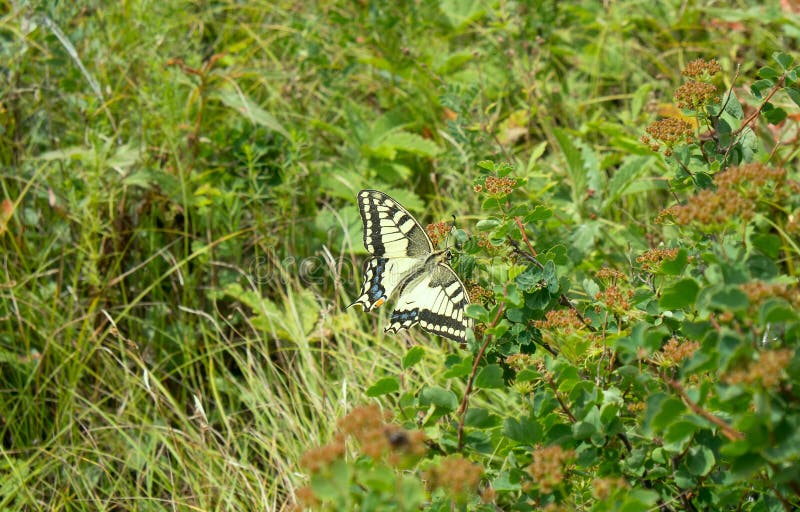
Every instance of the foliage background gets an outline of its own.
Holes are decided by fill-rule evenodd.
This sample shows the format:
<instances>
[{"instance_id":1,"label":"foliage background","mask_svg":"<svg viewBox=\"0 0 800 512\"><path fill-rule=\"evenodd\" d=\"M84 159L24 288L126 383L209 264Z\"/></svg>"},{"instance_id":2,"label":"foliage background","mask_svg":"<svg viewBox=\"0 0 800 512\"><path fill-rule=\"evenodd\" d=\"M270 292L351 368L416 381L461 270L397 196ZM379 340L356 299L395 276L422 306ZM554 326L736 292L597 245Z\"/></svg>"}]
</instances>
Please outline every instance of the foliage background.
<instances>
[{"instance_id":1,"label":"foliage background","mask_svg":"<svg viewBox=\"0 0 800 512\"><path fill-rule=\"evenodd\" d=\"M0 160L2 164L0 348L0 506L5 509L282 509L301 499L369 509L404 500L407 506L532 508L791 509L800 499L798 468L797 245L797 111L790 88L771 98L769 118L756 82L770 79L774 52L798 47L800 21L793 3L717 2L235 2L5 2L0 21ZM385 316L343 309L356 294L364 251L354 194L364 187L385 190L426 221L451 218L471 236L457 268L493 298L474 311L495 341L477 362L489 369L477 381L464 441L458 407L482 339L463 349L431 339L420 330L384 337ZM685 203L732 163L702 152L709 112L681 113L671 95L685 80L679 71L696 58L717 59L723 70L712 81L721 93L733 89L744 114L758 113L754 128L734 137L740 162L763 162L786 171L785 179L752 186L753 215L695 227L656 222L662 209ZM422 429L435 448L402 479L351 443L343 487L328 486L323 469L314 480L299 462L313 446L330 446L338 418L371 399L398 415L395 424ZM482 502L474 490L428 489L444 455L458 452L482 469ZM699 141L678 144L670 158L640 142L647 126L660 117L690 120ZM548 333L544 312L558 308L563 293L602 329L600 337L579 329ZM507 205L473 189L489 176L512 176L518 181ZM656 248L677 249L676 263L644 269L636 257ZM697 357L663 364L663 349L672 337L695 348ZM526 261L522 233L535 245L545 271ZM544 486L538 475L552 463L565 479ZM608 305L612 283L631 300ZM519 352L534 357L517 369L507 358ZM763 351L783 354L765 370ZM777 381L746 380L759 371ZM747 295L743 284L766 285ZM603 267L622 273L597 277Z\"/></svg>"}]
</instances>

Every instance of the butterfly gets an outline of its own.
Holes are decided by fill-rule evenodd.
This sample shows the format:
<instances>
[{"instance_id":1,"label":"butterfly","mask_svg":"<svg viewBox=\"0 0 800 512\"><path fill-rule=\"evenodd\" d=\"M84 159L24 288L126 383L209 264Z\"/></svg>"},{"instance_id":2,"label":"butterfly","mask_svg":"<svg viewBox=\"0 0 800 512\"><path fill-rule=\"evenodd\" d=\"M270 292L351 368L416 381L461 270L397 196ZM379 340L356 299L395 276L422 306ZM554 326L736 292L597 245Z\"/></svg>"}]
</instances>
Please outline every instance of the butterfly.
<instances>
[{"instance_id":1,"label":"butterfly","mask_svg":"<svg viewBox=\"0 0 800 512\"><path fill-rule=\"evenodd\" d=\"M470 302L464 285L448 263L450 250L435 250L431 239L413 216L400 204L385 193L375 190L362 190L356 195L363 224L363 240L366 250L373 256L364 263L362 293L349 307L360 304L366 312L379 307L397 291L398 300L385 331L394 333L418 324L427 332L465 343L467 330L473 328L473 321L465 315L465 308Z\"/></svg>"}]
</instances>

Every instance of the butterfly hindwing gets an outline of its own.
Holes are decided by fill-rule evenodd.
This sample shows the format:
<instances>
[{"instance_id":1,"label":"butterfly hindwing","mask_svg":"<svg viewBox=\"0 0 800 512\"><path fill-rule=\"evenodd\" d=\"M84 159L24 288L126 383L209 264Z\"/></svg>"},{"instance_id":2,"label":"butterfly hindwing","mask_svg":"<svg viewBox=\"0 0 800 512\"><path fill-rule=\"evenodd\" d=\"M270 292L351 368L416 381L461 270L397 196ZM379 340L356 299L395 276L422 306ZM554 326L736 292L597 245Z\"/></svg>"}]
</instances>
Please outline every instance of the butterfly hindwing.
<instances>
[{"instance_id":1,"label":"butterfly hindwing","mask_svg":"<svg viewBox=\"0 0 800 512\"><path fill-rule=\"evenodd\" d=\"M396 288L422 264L420 260L412 258L394 258L376 257L368 259L365 264L363 274L363 283L360 296L351 305L360 304L366 312L380 306L391 296Z\"/></svg>"},{"instance_id":2,"label":"butterfly hindwing","mask_svg":"<svg viewBox=\"0 0 800 512\"><path fill-rule=\"evenodd\" d=\"M390 258L407 257L424 259L433 252L433 246L424 230L410 213L392 198L382 192L374 190L362 190L358 195L358 204L364 227L363 238L365 247L373 256Z\"/></svg>"},{"instance_id":3,"label":"butterfly hindwing","mask_svg":"<svg viewBox=\"0 0 800 512\"><path fill-rule=\"evenodd\" d=\"M402 288L399 301L391 317L391 322L386 331L394 332L411 327L417 323L428 332L461 342L465 342L467 329L473 327L472 319L465 316L465 308L469 301L465 287L453 270L445 264L437 262L430 272L423 272Z\"/></svg>"}]
</instances>

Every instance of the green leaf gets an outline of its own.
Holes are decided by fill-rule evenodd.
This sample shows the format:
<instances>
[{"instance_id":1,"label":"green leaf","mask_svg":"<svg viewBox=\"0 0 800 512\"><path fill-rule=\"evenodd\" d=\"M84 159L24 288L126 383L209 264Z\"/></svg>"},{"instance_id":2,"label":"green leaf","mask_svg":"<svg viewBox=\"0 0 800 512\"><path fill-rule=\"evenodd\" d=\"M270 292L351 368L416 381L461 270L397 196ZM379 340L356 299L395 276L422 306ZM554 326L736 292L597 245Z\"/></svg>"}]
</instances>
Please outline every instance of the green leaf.
<instances>
[{"instance_id":1,"label":"green leaf","mask_svg":"<svg viewBox=\"0 0 800 512\"><path fill-rule=\"evenodd\" d=\"M374 397L398 391L400 388L399 380L395 377L387 377L379 380L367 389L366 394L370 397Z\"/></svg>"},{"instance_id":2,"label":"green leaf","mask_svg":"<svg viewBox=\"0 0 800 512\"><path fill-rule=\"evenodd\" d=\"M392 150L399 150L418 155L428 157L435 157L442 149L432 140L423 138L420 135L402 130L393 130L384 136L380 141L379 147L388 148Z\"/></svg>"},{"instance_id":3,"label":"green leaf","mask_svg":"<svg viewBox=\"0 0 800 512\"><path fill-rule=\"evenodd\" d=\"M679 420L670 424L663 436L664 448L669 451L676 453L682 452L692 440L695 433L698 429L698 425L693 422L686 420Z\"/></svg>"},{"instance_id":4,"label":"green leaf","mask_svg":"<svg viewBox=\"0 0 800 512\"><path fill-rule=\"evenodd\" d=\"M470 407L465 415L464 424L465 426L483 429L493 428L498 424L499 420L498 416L492 414L486 409L475 407Z\"/></svg>"},{"instance_id":5,"label":"green leaf","mask_svg":"<svg viewBox=\"0 0 800 512\"><path fill-rule=\"evenodd\" d=\"M481 232L490 231L494 229L502 223L499 219L492 218L488 218L490 219L486 219L479 221L476 225L476 229Z\"/></svg>"},{"instance_id":6,"label":"green leaf","mask_svg":"<svg viewBox=\"0 0 800 512\"><path fill-rule=\"evenodd\" d=\"M665 290L659 302L660 306L665 309L672 310L677 309L690 308L695 302L699 289L699 284L694 279L686 278L679 281Z\"/></svg>"},{"instance_id":7,"label":"green leaf","mask_svg":"<svg viewBox=\"0 0 800 512\"><path fill-rule=\"evenodd\" d=\"M480 370L475 380L475 387L484 389L499 388L504 388L503 372L500 366L495 364L491 364L484 367Z\"/></svg>"},{"instance_id":8,"label":"green leaf","mask_svg":"<svg viewBox=\"0 0 800 512\"><path fill-rule=\"evenodd\" d=\"M761 99L764 91L769 89L775 84L770 80L757 80L751 84L751 91L756 98Z\"/></svg>"},{"instance_id":9,"label":"green leaf","mask_svg":"<svg viewBox=\"0 0 800 512\"><path fill-rule=\"evenodd\" d=\"M504 436L521 444L532 446L540 440L543 432L540 425L533 419L527 417L523 417L518 420L514 418L508 418L504 421L502 432Z\"/></svg>"},{"instance_id":10,"label":"green leaf","mask_svg":"<svg viewBox=\"0 0 800 512\"><path fill-rule=\"evenodd\" d=\"M443 0L439 3L439 7L452 27L456 29L462 29L483 17L486 12L485 7L483 2L478 0Z\"/></svg>"},{"instance_id":11,"label":"green leaf","mask_svg":"<svg viewBox=\"0 0 800 512\"><path fill-rule=\"evenodd\" d=\"M699 476L705 476L712 470L716 462L716 461L713 451L705 446L693 446L689 449L686 461L687 469L692 475Z\"/></svg>"},{"instance_id":12,"label":"green leaf","mask_svg":"<svg viewBox=\"0 0 800 512\"><path fill-rule=\"evenodd\" d=\"M775 61L779 64L784 71L788 70L792 65L793 61L793 57L791 55L781 52L775 52L772 56Z\"/></svg>"},{"instance_id":13,"label":"green leaf","mask_svg":"<svg viewBox=\"0 0 800 512\"><path fill-rule=\"evenodd\" d=\"M686 407L681 400L674 397L667 397L659 403L651 422L651 426L656 429L661 430L666 428L674 422L686 411Z\"/></svg>"},{"instance_id":14,"label":"green leaf","mask_svg":"<svg viewBox=\"0 0 800 512\"><path fill-rule=\"evenodd\" d=\"M667 275L680 275L684 270L688 262L688 253L686 249L680 248L674 260L666 259L661 262L660 270Z\"/></svg>"},{"instance_id":15,"label":"green leaf","mask_svg":"<svg viewBox=\"0 0 800 512\"><path fill-rule=\"evenodd\" d=\"M586 189L588 181L588 177L584 165L583 157L574 144L571 137L565 130L559 129L554 129L553 133L562 152L566 161L566 171L571 181L573 197L577 197L582 196Z\"/></svg>"},{"instance_id":16,"label":"green leaf","mask_svg":"<svg viewBox=\"0 0 800 512\"><path fill-rule=\"evenodd\" d=\"M418 345L411 348L406 354L403 359L402 364L403 369L407 369L417 364L422 358L425 352L424 348Z\"/></svg>"},{"instance_id":17,"label":"green leaf","mask_svg":"<svg viewBox=\"0 0 800 512\"><path fill-rule=\"evenodd\" d=\"M347 500L348 496L348 492L353 476L353 466L338 458L325 470L312 474L310 484L315 496L321 500L326 501L333 501L341 503Z\"/></svg>"},{"instance_id":18,"label":"green leaf","mask_svg":"<svg viewBox=\"0 0 800 512\"><path fill-rule=\"evenodd\" d=\"M534 210L525 216L524 220L526 224L545 220L552 217L553 213L551 209L541 205L537 205Z\"/></svg>"},{"instance_id":19,"label":"green leaf","mask_svg":"<svg viewBox=\"0 0 800 512\"><path fill-rule=\"evenodd\" d=\"M767 301L762 305L759 312L759 316L761 324L783 322L797 320L798 316L794 308L781 298L775 298Z\"/></svg>"},{"instance_id":20,"label":"green leaf","mask_svg":"<svg viewBox=\"0 0 800 512\"><path fill-rule=\"evenodd\" d=\"M443 410L451 412L455 411L458 406L458 401L456 395L452 391L436 386L425 386L420 393L420 404L424 406L433 405Z\"/></svg>"},{"instance_id":21,"label":"green leaf","mask_svg":"<svg viewBox=\"0 0 800 512\"><path fill-rule=\"evenodd\" d=\"M424 486L417 476L407 475L401 478L398 489L404 509L405 510L421 510L423 504L427 498ZM366 507L361 510L368 510Z\"/></svg>"},{"instance_id":22,"label":"green leaf","mask_svg":"<svg viewBox=\"0 0 800 512\"><path fill-rule=\"evenodd\" d=\"M254 102L241 91L232 87L227 87L220 90L216 93L216 97L226 106L241 114L251 122L279 133L287 139L291 139L289 133L277 119L270 113L263 109Z\"/></svg>"},{"instance_id":23,"label":"green leaf","mask_svg":"<svg viewBox=\"0 0 800 512\"><path fill-rule=\"evenodd\" d=\"M773 107L771 103L767 102L762 109L762 114L769 123L775 125L779 124L783 121L788 117L788 113L782 108L778 107Z\"/></svg>"},{"instance_id":24,"label":"green leaf","mask_svg":"<svg viewBox=\"0 0 800 512\"><path fill-rule=\"evenodd\" d=\"M448 379L462 377L470 374L472 370L473 362L473 355L468 355L462 360L449 366L447 370L444 374L444 377Z\"/></svg>"},{"instance_id":25,"label":"green leaf","mask_svg":"<svg viewBox=\"0 0 800 512\"><path fill-rule=\"evenodd\" d=\"M727 286L722 290L718 291L711 296L710 301L710 305L720 310L727 311L735 311L744 309L748 307L749 301L746 295L736 286Z\"/></svg>"},{"instance_id":26,"label":"green leaf","mask_svg":"<svg viewBox=\"0 0 800 512\"><path fill-rule=\"evenodd\" d=\"M768 233L759 233L751 236L750 240L754 247L758 248L763 253L767 256L774 259L778 258L782 243L780 238L776 235Z\"/></svg>"},{"instance_id":27,"label":"green leaf","mask_svg":"<svg viewBox=\"0 0 800 512\"><path fill-rule=\"evenodd\" d=\"M788 86L783 89L787 94L797 106L800 106L800 88L793 86Z\"/></svg>"},{"instance_id":28,"label":"green leaf","mask_svg":"<svg viewBox=\"0 0 800 512\"><path fill-rule=\"evenodd\" d=\"M768 66L763 66L757 73L760 78L771 79L778 78L781 74L780 72Z\"/></svg>"},{"instance_id":29,"label":"green leaf","mask_svg":"<svg viewBox=\"0 0 800 512\"><path fill-rule=\"evenodd\" d=\"M740 120L744 118L744 114L743 109L739 101L737 96L730 90L726 95L723 103L725 106L725 112L727 113L735 119Z\"/></svg>"},{"instance_id":30,"label":"green leaf","mask_svg":"<svg viewBox=\"0 0 800 512\"><path fill-rule=\"evenodd\" d=\"M608 196L604 202L604 208L614 205L625 192L628 187L637 181L640 176L648 169L653 161L652 156L638 156L634 155L627 157L620 167L616 170L607 185L609 191Z\"/></svg>"}]
</instances>

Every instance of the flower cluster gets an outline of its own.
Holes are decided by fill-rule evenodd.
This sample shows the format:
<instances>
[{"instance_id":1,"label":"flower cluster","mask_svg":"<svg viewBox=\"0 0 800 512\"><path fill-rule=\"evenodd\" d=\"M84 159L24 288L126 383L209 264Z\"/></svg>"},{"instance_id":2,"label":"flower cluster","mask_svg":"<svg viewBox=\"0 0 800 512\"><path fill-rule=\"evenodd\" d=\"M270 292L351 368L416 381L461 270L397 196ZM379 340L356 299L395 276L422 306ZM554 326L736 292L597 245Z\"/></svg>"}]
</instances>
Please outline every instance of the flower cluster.
<instances>
[{"instance_id":1,"label":"flower cluster","mask_svg":"<svg viewBox=\"0 0 800 512\"><path fill-rule=\"evenodd\" d=\"M793 351L789 349L776 349L762 352L758 360L752 361L743 368L737 369L729 373L724 377L724 381L729 384L753 384L759 381L766 389L775 388L784 376L785 370L794 355Z\"/></svg>"},{"instance_id":2,"label":"flower cluster","mask_svg":"<svg viewBox=\"0 0 800 512\"><path fill-rule=\"evenodd\" d=\"M483 185L479 184L475 185L474 188L475 192L479 193L484 191L490 195L501 197L501 196L505 196L511 193L517 185L517 181L515 178L507 177L503 177L487 176Z\"/></svg>"},{"instance_id":3,"label":"flower cluster","mask_svg":"<svg viewBox=\"0 0 800 512\"><path fill-rule=\"evenodd\" d=\"M301 465L313 474L326 468L334 461L343 457L345 453L345 442L348 437L356 439L361 448L361 452L376 460L388 454L387 459L390 464L396 465L401 463L404 456L420 457L426 452L425 434L420 431L407 431L396 425L390 424L391 414L382 411L376 404L354 408L350 413L337 421L337 431L332 442L326 445L308 450L301 459Z\"/></svg>"},{"instance_id":4,"label":"flower cluster","mask_svg":"<svg viewBox=\"0 0 800 512\"><path fill-rule=\"evenodd\" d=\"M584 325L578 316L576 311L572 309L562 309L558 310L548 310L545 315L545 320L535 320L534 325L540 329L559 330L566 333L570 333L581 329Z\"/></svg>"},{"instance_id":5,"label":"flower cluster","mask_svg":"<svg viewBox=\"0 0 800 512\"><path fill-rule=\"evenodd\" d=\"M501 248L501 246L495 245L493 244L486 233L482 233L478 238L477 245L482 248L486 250L488 253L492 254L498 252Z\"/></svg>"},{"instance_id":6,"label":"flower cluster","mask_svg":"<svg viewBox=\"0 0 800 512\"><path fill-rule=\"evenodd\" d=\"M427 481L430 487L434 489L442 489L459 501L467 497L471 493L475 492L480 481L483 471L482 467L456 455L451 455L441 460L439 464L430 468L424 473L424 477Z\"/></svg>"},{"instance_id":7,"label":"flower cluster","mask_svg":"<svg viewBox=\"0 0 800 512\"><path fill-rule=\"evenodd\" d=\"M603 291L598 292L595 296L595 299L605 304L606 307L610 310L622 313L628 312L630 309L630 304L629 299L633 297L633 291L629 290L625 293L615 285L612 284Z\"/></svg>"},{"instance_id":8,"label":"flower cluster","mask_svg":"<svg viewBox=\"0 0 800 512\"><path fill-rule=\"evenodd\" d=\"M636 258L637 262L642 265L643 270L650 271L657 269L663 260L673 260L677 257L678 249L674 248L667 249L663 248L655 248L648 250Z\"/></svg>"},{"instance_id":9,"label":"flower cluster","mask_svg":"<svg viewBox=\"0 0 800 512\"><path fill-rule=\"evenodd\" d=\"M446 238L452 229L452 224L445 222L438 222L426 225L426 231L434 246L438 246L441 241Z\"/></svg>"},{"instance_id":10,"label":"flower cluster","mask_svg":"<svg viewBox=\"0 0 800 512\"><path fill-rule=\"evenodd\" d=\"M649 145L651 150L658 151L660 147L659 143L665 146L664 152L665 156L670 156L676 144L681 143L691 143L694 139L693 135L694 131L692 125L688 122L682 119L671 117L666 117L650 124L645 130L649 134L644 136L640 139L643 143Z\"/></svg>"},{"instance_id":11,"label":"flower cluster","mask_svg":"<svg viewBox=\"0 0 800 512\"><path fill-rule=\"evenodd\" d=\"M608 279L612 281L625 280L627 276L622 272L616 269L608 267L603 267L595 273L595 277L599 279Z\"/></svg>"},{"instance_id":12,"label":"flower cluster","mask_svg":"<svg viewBox=\"0 0 800 512\"><path fill-rule=\"evenodd\" d=\"M700 346L698 342L690 341L680 341L675 337L671 337L661 350L661 359L670 366L676 365L685 359L693 355L698 350Z\"/></svg>"},{"instance_id":13,"label":"flower cluster","mask_svg":"<svg viewBox=\"0 0 800 512\"><path fill-rule=\"evenodd\" d=\"M713 85L705 82L691 81L684 84L677 89L674 94L674 99L677 100L677 107L694 111L698 111L706 107L707 105L718 101L718 95L717 88Z\"/></svg>"},{"instance_id":14,"label":"flower cluster","mask_svg":"<svg viewBox=\"0 0 800 512\"><path fill-rule=\"evenodd\" d=\"M800 308L800 290L795 286L790 286L784 283L766 283L762 281L753 281L740 285L740 289L746 294L751 304L758 305L770 298L778 297L782 298L796 308Z\"/></svg>"},{"instance_id":15,"label":"flower cluster","mask_svg":"<svg viewBox=\"0 0 800 512\"><path fill-rule=\"evenodd\" d=\"M687 77L694 79L707 79L721 71L721 67L717 60L706 61L702 58L698 58L685 66L682 71L682 74Z\"/></svg>"},{"instance_id":16,"label":"flower cluster","mask_svg":"<svg viewBox=\"0 0 800 512\"><path fill-rule=\"evenodd\" d=\"M542 493L550 493L563 481L565 466L575 455L574 450L565 450L557 445L545 447L539 447L533 452L532 463L525 469L539 487Z\"/></svg>"},{"instance_id":17,"label":"flower cluster","mask_svg":"<svg viewBox=\"0 0 800 512\"><path fill-rule=\"evenodd\" d=\"M622 489L627 489L629 486L626 480L622 477L604 477L595 479L592 483L592 496L598 500L605 500L617 490Z\"/></svg>"},{"instance_id":18,"label":"flower cluster","mask_svg":"<svg viewBox=\"0 0 800 512\"><path fill-rule=\"evenodd\" d=\"M706 189L699 192L688 200L685 205L675 206L661 212L660 218L669 215L679 224L688 224L693 222L708 228L723 226L737 218L747 220L753 217L759 197L767 193L764 188L770 181L776 185L771 193L770 201L783 193L779 186L783 184L785 179L785 170L770 168L762 164L754 163L731 168L713 177L717 190Z\"/></svg>"},{"instance_id":19,"label":"flower cluster","mask_svg":"<svg viewBox=\"0 0 800 512\"><path fill-rule=\"evenodd\" d=\"M485 288L477 284L475 284L468 287L468 295L470 303L474 303L477 304L493 302L494 300L494 295L491 290Z\"/></svg>"}]
</instances>

